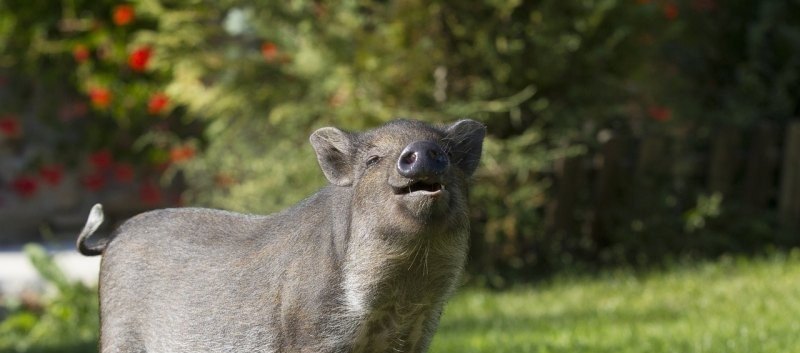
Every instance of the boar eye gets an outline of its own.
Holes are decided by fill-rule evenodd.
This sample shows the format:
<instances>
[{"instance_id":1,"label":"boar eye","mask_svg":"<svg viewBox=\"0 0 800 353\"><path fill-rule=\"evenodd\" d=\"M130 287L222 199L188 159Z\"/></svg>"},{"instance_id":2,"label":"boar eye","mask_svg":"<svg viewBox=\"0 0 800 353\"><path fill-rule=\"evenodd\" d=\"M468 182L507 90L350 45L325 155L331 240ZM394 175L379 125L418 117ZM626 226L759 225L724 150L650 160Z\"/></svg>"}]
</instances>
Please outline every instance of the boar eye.
<instances>
[{"instance_id":1,"label":"boar eye","mask_svg":"<svg viewBox=\"0 0 800 353\"><path fill-rule=\"evenodd\" d=\"M368 167L373 165L380 161L381 157L376 155L373 155L368 158L366 162L366 166Z\"/></svg>"}]
</instances>

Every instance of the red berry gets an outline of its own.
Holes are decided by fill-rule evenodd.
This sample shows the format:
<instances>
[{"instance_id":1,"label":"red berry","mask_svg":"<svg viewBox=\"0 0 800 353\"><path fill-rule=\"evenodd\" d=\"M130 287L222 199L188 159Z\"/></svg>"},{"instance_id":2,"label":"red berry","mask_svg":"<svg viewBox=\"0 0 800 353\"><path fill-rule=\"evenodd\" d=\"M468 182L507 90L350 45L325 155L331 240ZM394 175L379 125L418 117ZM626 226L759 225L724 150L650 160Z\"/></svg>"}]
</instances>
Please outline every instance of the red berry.
<instances>
[{"instance_id":1,"label":"red berry","mask_svg":"<svg viewBox=\"0 0 800 353\"><path fill-rule=\"evenodd\" d=\"M679 8L677 4L675 2L669 1L664 4L662 9L663 11L664 16L666 19L671 21L676 19L679 15Z\"/></svg>"},{"instance_id":2,"label":"red berry","mask_svg":"<svg viewBox=\"0 0 800 353\"><path fill-rule=\"evenodd\" d=\"M38 186L35 179L27 176L21 176L14 179L11 183L12 187L17 194L22 197L31 197L36 193Z\"/></svg>"},{"instance_id":3,"label":"red berry","mask_svg":"<svg viewBox=\"0 0 800 353\"><path fill-rule=\"evenodd\" d=\"M112 19L115 25L120 26L124 26L130 24L135 18L135 11L132 5L126 4L122 4L114 7L112 15Z\"/></svg>"},{"instance_id":4,"label":"red berry","mask_svg":"<svg viewBox=\"0 0 800 353\"><path fill-rule=\"evenodd\" d=\"M88 93L92 104L95 108L102 109L106 108L110 105L112 98L112 94L108 89L100 87L93 87L95 88L90 88Z\"/></svg>"},{"instance_id":5,"label":"red berry","mask_svg":"<svg viewBox=\"0 0 800 353\"><path fill-rule=\"evenodd\" d=\"M90 52L87 46L82 44L77 44L73 49L72 53L74 58L76 62L80 63L84 63L88 60L90 56Z\"/></svg>"},{"instance_id":6,"label":"red berry","mask_svg":"<svg viewBox=\"0 0 800 353\"><path fill-rule=\"evenodd\" d=\"M132 181L134 177L134 168L130 164L124 163L119 163L114 168L114 177L116 181L123 183L127 183Z\"/></svg>"},{"instance_id":7,"label":"red berry","mask_svg":"<svg viewBox=\"0 0 800 353\"><path fill-rule=\"evenodd\" d=\"M266 42L262 44L261 49L262 56L268 61L275 61L279 55L279 51L276 44L272 42Z\"/></svg>"},{"instance_id":8,"label":"red berry","mask_svg":"<svg viewBox=\"0 0 800 353\"><path fill-rule=\"evenodd\" d=\"M98 172L91 173L93 174L86 175L81 178L81 183L84 187L86 189L90 191L96 191L102 189L105 185L105 179L102 173Z\"/></svg>"},{"instance_id":9,"label":"red berry","mask_svg":"<svg viewBox=\"0 0 800 353\"><path fill-rule=\"evenodd\" d=\"M20 136L22 132L22 128L20 123L18 119L15 115L7 115L0 118L0 132L7 137L14 138Z\"/></svg>"},{"instance_id":10,"label":"red berry","mask_svg":"<svg viewBox=\"0 0 800 353\"><path fill-rule=\"evenodd\" d=\"M110 151L106 149L102 149L91 154L90 153L89 160L93 167L98 170L104 170L110 167L113 161L113 159Z\"/></svg>"},{"instance_id":11,"label":"red berry","mask_svg":"<svg viewBox=\"0 0 800 353\"><path fill-rule=\"evenodd\" d=\"M194 147L186 145L188 146L175 147L170 150L170 159L172 163L178 163L192 159L195 155L195 151Z\"/></svg>"},{"instance_id":12,"label":"red berry","mask_svg":"<svg viewBox=\"0 0 800 353\"><path fill-rule=\"evenodd\" d=\"M130 68L135 71L140 72L145 71L151 58L153 50L149 47L141 47L134 50L130 55L128 59L128 63Z\"/></svg>"},{"instance_id":13,"label":"red berry","mask_svg":"<svg viewBox=\"0 0 800 353\"><path fill-rule=\"evenodd\" d=\"M169 98L166 94L162 93L156 93L149 99L148 106L148 113L152 115L158 114L166 108L169 102Z\"/></svg>"},{"instance_id":14,"label":"red berry","mask_svg":"<svg viewBox=\"0 0 800 353\"><path fill-rule=\"evenodd\" d=\"M658 106L652 106L648 108L648 115L653 119L660 122L670 121L672 116L672 111L668 107Z\"/></svg>"},{"instance_id":15,"label":"red berry","mask_svg":"<svg viewBox=\"0 0 800 353\"><path fill-rule=\"evenodd\" d=\"M55 186L59 184L63 178L63 166L58 164L53 164L40 167L39 173L42 179L48 184L52 186Z\"/></svg>"}]
</instances>

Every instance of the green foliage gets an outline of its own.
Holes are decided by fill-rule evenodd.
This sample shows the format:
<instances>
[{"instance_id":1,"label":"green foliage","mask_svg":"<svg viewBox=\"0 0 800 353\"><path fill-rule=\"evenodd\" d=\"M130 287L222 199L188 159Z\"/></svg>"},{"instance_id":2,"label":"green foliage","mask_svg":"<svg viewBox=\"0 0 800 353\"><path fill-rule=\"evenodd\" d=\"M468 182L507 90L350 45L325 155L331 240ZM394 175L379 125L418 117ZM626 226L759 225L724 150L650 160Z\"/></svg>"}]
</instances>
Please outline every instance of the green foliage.
<instances>
[{"instance_id":1,"label":"green foliage","mask_svg":"<svg viewBox=\"0 0 800 353\"><path fill-rule=\"evenodd\" d=\"M745 47L745 60L737 70L737 86L729 88L734 91L732 99L726 102L728 111L732 113L743 107L751 107L750 113L754 116L781 121L797 115L800 108L797 98L800 92L800 20L791 14L800 11L800 4L796 1L767 1L757 8L755 17L746 30L748 40ZM744 101L735 102L738 97Z\"/></svg>"},{"instance_id":2,"label":"green foliage","mask_svg":"<svg viewBox=\"0 0 800 353\"><path fill-rule=\"evenodd\" d=\"M306 139L313 129L326 125L362 130L401 115L438 122L467 117L484 121L489 129L483 166L477 174L472 204L486 206L473 208L473 269L502 282L502 275L510 269L522 273L532 266L560 263L563 251L543 233L540 210L547 201L550 182L538 174L548 168L554 158L581 153L586 147L566 145L567 138L589 136L598 125L619 118L630 94L626 80L647 53L636 50L638 30L651 24L639 19L645 10L619 1L580 3L558 2L410 2L208 3L210 17L223 20L209 23L205 13L189 13L178 7L163 11L161 18L206 39L192 42L193 46L170 45L159 50L174 52L176 77L170 88L191 112L211 118L205 136L210 141L204 155L185 166L189 200L199 204L256 212L276 211L310 194L324 183Z\"/></svg>"},{"instance_id":3,"label":"green foliage","mask_svg":"<svg viewBox=\"0 0 800 353\"><path fill-rule=\"evenodd\" d=\"M120 25L115 18L117 2L62 1L50 7L10 1L0 4L0 72L19 71L13 82L36 81L40 87L58 83L67 93L37 116L57 129L70 131L29 162L72 160L80 168L85 153L108 146L117 157L137 163L144 178L185 181L185 200L193 204L258 213L274 212L302 199L324 184L306 137L315 129L329 124L360 131L397 117L410 117L439 123L465 117L484 121L489 132L483 166L479 169L474 189L472 267L478 279L500 286L538 273L575 266L628 263L649 264L674 256L707 255L792 243L782 241L768 211L752 217L728 194L713 208L712 198L695 207L699 196L711 193L697 177L695 155L720 125L751 126L765 120L783 122L798 114L800 43L795 0L580 1L308 1L258 2L238 0L132 0L135 21ZM634 181L631 190L642 193L611 206L603 239L593 238L588 226L595 215L584 210L575 215L580 224L572 234L553 234L545 228L546 209L554 197L553 160L566 156L592 155L603 147L603 136L625 131L635 139L653 135L677 140L669 152L675 162L650 179ZM95 102L84 118L66 122L56 118L63 101L92 102L92 89L107 88L113 98L107 105ZM152 58L142 70L131 63L132 54L143 48L150 50ZM158 93L166 95L170 105L153 115L148 100ZM21 97L4 99L0 114L18 111ZM589 186L576 202L591 202L594 190ZM89 51L85 59L76 53L80 45Z\"/></svg>"},{"instance_id":4,"label":"green foliage","mask_svg":"<svg viewBox=\"0 0 800 353\"><path fill-rule=\"evenodd\" d=\"M42 299L41 306L32 308L23 306L22 303L8 303L10 312L0 325L0 352L86 352L95 350L98 337L98 309L96 289L88 287L80 282L69 280L57 266L43 248L37 245L26 245L25 251L34 267L51 288L51 293Z\"/></svg>"},{"instance_id":5,"label":"green foliage","mask_svg":"<svg viewBox=\"0 0 800 353\"><path fill-rule=\"evenodd\" d=\"M466 116L484 121L499 142L529 130L539 136L536 146L529 142L526 148L542 150L526 157L527 149L516 147L514 164L503 167L511 169L545 165L550 143L567 133L563 128L550 136L539 131L550 124L563 127L589 110L607 117L620 108L608 105L609 98L627 96L617 75L630 66L624 49L636 44L630 34L638 24L616 26L612 18L635 18L638 12L615 1L579 5L550 1L539 4L516 2L442 2L364 3L334 2L241 3L235 2L209 2L207 12L188 12L180 7L165 8L158 16L186 34L163 36L158 48L174 59L175 77L169 89L196 114L212 118L206 133L211 142L203 159L185 168L193 200L199 203L260 212L278 209L300 199L321 184L319 173L305 141L313 129L328 124L353 129L363 129L402 115L433 121L447 121ZM585 79L592 72L608 72L608 81L588 79L578 85L563 79L564 74ZM523 177L515 180L507 189L531 190L525 183L534 181ZM191 36L191 46L176 37ZM587 93L603 89L604 97ZM504 160L506 156L491 156L487 157ZM219 191L212 187L224 183Z\"/></svg>"},{"instance_id":6,"label":"green foliage","mask_svg":"<svg viewBox=\"0 0 800 353\"><path fill-rule=\"evenodd\" d=\"M722 196L720 193L715 193L709 196L700 195L697 200L697 205L686 214L686 223L685 227L688 232L693 232L703 228L706 225L707 219L717 217L721 214L720 206L721 208Z\"/></svg>"},{"instance_id":7,"label":"green foliage","mask_svg":"<svg viewBox=\"0 0 800 353\"><path fill-rule=\"evenodd\" d=\"M55 186L61 183L63 175L77 175L80 182L88 192L100 191L109 185L132 184L140 186L143 202L149 206L169 203L161 199L153 185L167 167L190 159L202 145L202 122L185 113L185 108L172 98L166 85L173 80L173 67L166 52L160 52L156 32L163 26L152 3L134 7L114 1L55 1L45 6L14 0L0 3L0 119L15 131L4 130L0 137L0 146L4 161L13 160L13 165L0 182L0 189L8 188L25 198L35 193L37 184ZM22 180L34 191L26 192L5 179ZM98 163L94 158L99 155L108 155L107 162Z\"/></svg>"},{"instance_id":8,"label":"green foliage","mask_svg":"<svg viewBox=\"0 0 800 353\"><path fill-rule=\"evenodd\" d=\"M693 153L719 122L747 125L761 119L756 110L765 105L779 109L784 120L796 106L783 97L792 97L797 82L791 72L797 51L792 18L779 15L793 6L787 1L717 3L713 1L688 1L500 2L487 0L467 3L458 1L253 3L240 1L204 2L206 11L187 11L184 6L163 6L158 13L163 34L154 37L158 51L169 53L174 70L169 90L194 115L208 120L203 139L210 141L203 156L181 167L189 185L188 198L198 204L255 212L272 212L302 199L324 183L305 138L323 124L361 130L400 115L438 122L467 117L484 121L489 130L483 165L476 176L473 219L472 266L478 280L501 286L514 279L579 264L656 263L672 256L709 255L777 243L764 235L774 230L765 216L745 225L733 204L721 203L716 217L691 211L696 197L708 192L686 171L688 162L681 162L647 183L651 194L613 207L608 239L599 241L584 234L549 234L544 228L544 209L553 196L552 160L599 150L598 135L626 130L638 137L651 134L680 138L684 153ZM741 96L775 83L778 96ZM781 69L765 76L748 72L771 66L773 59ZM774 57L758 51L756 47L776 48ZM591 214L580 214L580 221L587 222Z\"/></svg>"},{"instance_id":9,"label":"green foliage","mask_svg":"<svg viewBox=\"0 0 800 353\"><path fill-rule=\"evenodd\" d=\"M521 287L500 293L484 290L468 290L456 296L448 305L432 345L431 352L650 352L795 352L800 343L794 318L800 313L800 290L795 284L800 271L800 255L796 251L788 255L774 254L767 258L753 260L728 257L716 262L691 265L676 265L668 271L645 274L624 271L610 272L596 278L565 277L535 288Z\"/></svg>"},{"instance_id":10,"label":"green foliage","mask_svg":"<svg viewBox=\"0 0 800 353\"><path fill-rule=\"evenodd\" d=\"M709 136L721 126L749 127L765 121L785 122L800 113L800 27L797 0L510 1L348 1L132 0L135 20L121 25L115 17L120 2L79 0L42 3L8 0L0 2L0 120L23 121L20 134L3 132L0 150L15 157L15 168L2 176L0 188L8 188L5 178L32 174L35 168L59 163L92 177L91 152L108 149L116 162L135 163L140 178L186 180L186 200L194 204L260 213L276 211L302 199L325 183L306 138L313 130L326 124L359 131L401 116L442 123L466 116L486 123L489 133L473 190L471 270L475 282L499 287L549 271L624 264L653 265L677 258L715 256L729 252L750 253L772 246L796 246L797 238L779 229L771 211L749 209L733 195L713 193L698 177L697 151L709 148ZM777 351L796 345L763 293L748 283L790 296L791 290L753 275L795 270L795 257L785 261L753 262L753 270L722 264L646 280L627 275L604 282L556 285L541 292L512 292L498 298L479 291L456 300L435 349L469 351L474 345L495 350L507 338L513 351L641 351L719 351L726 350ZM609 211L604 239L592 238L590 206L578 209L574 233L554 234L545 229L546 209L554 197L553 161L568 156L592 156L603 147L603 136L623 132L637 138L656 136L676 141L662 152L677 161L621 187L627 192ZM16 337L2 349L35 350L33 337L79 346L89 338L81 323L94 320L93 296L68 282L34 249L31 255L60 293L41 312L16 306L2 325L3 337ZM151 59L140 67L130 62L133 52L149 49ZM156 94L164 94L169 103L153 112L149 105ZM756 348L753 333L773 335L779 338ZM724 293L742 293L755 307L740 305ZM587 187L575 202L592 204L594 188ZM63 329L73 341L41 333ZM703 316L719 317L710 332L704 325ZM546 342L531 344L528 325ZM680 306L697 296L709 305ZM509 323L490 321L493 316L508 318ZM109 91L105 103L97 89ZM622 293L610 302L606 293ZM75 300L77 311L63 304ZM732 283L718 274L733 274ZM778 304L795 309L791 301Z\"/></svg>"},{"instance_id":11,"label":"green foliage","mask_svg":"<svg viewBox=\"0 0 800 353\"><path fill-rule=\"evenodd\" d=\"M697 125L734 125L747 126L760 121L786 121L796 116L800 108L796 98L798 94L798 69L800 49L800 21L790 14L800 10L797 2L792 0L777 0L757 1L737 0L728 2L706 1L712 5L698 8L696 4L704 1L691 1L691 11L682 11L680 25L658 35L656 43L662 43L657 49L659 54L653 57L647 72L657 80L650 84L651 92L657 94L677 111L677 119Z\"/></svg>"},{"instance_id":12,"label":"green foliage","mask_svg":"<svg viewBox=\"0 0 800 353\"><path fill-rule=\"evenodd\" d=\"M554 159L578 155L584 152L581 146L550 148L543 144L544 137L539 129L531 128L516 136L500 140L491 136L484 143L483 167L477 171L471 197L472 206L472 218L478 226L473 228L474 238L470 255L470 265L479 282L502 287L508 278L517 278L534 266L544 267L560 261L563 254L562 249L554 248L554 243L559 241L548 235L543 228L544 220L539 210L546 206L549 185L537 177L538 172L547 168Z\"/></svg>"}]
</instances>

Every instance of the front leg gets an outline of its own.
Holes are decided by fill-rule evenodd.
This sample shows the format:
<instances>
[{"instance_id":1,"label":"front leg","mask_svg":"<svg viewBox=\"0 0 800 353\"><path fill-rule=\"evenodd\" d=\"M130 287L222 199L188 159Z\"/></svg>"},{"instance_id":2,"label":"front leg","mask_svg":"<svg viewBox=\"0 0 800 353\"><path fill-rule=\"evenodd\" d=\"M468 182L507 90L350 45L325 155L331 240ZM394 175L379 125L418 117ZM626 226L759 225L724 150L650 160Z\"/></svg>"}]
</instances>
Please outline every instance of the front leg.
<instances>
[{"instance_id":1,"label":"front leg","mask_svg":"<svg viewBox=\"0 0 800 353\"><path fill-rule=\"evenodd\" d=\"M438 308L422 316L412 326L409 332L408 345L407 352L414 353L424 353L428 351L431 342L438 326L442 313L442 308Z\"/></svg>"}]
</instances>

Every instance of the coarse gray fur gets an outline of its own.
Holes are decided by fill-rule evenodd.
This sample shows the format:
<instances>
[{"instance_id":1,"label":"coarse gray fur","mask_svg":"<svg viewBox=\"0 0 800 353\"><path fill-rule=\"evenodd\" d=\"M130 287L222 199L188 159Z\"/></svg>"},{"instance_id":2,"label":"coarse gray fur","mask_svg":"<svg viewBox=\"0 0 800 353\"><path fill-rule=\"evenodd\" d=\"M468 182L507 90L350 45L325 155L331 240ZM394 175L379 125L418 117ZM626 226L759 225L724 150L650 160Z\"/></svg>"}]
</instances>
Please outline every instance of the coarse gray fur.
<instances>
[{"instance_id":1,"label":"coarse gray fur","mask_svg":"<svg viewBox=\"0 0 800 353\"><path fill-rule=\"evenodd\" d=\"M106 239L93 240L95 245L85 243L102 221L102 208L96 206L78 240L78 249L85 255L103 254L100 276L101 352L161 352L426 352L445 302L459 282L467 252L469 227L467 207L467 184L480 159L485 127L476 121L462 120L447 126L433 126L413 120L397 120L370 131L355 134L332 128L317 129L310 138L324 174L331 184L289 209L267 216L250 215L200 208L164 209L143 213L125 222ZM395 165L403 148L414 141L433 141L449 155L450 166L440 178L441 192L412 191L411 181L399 175Z\"/></svg>"}]
</instances>

